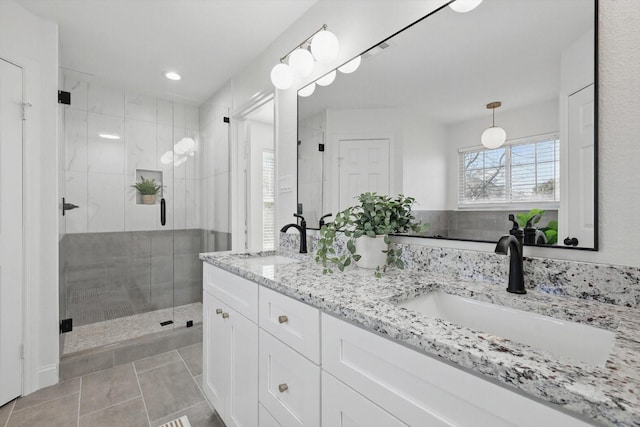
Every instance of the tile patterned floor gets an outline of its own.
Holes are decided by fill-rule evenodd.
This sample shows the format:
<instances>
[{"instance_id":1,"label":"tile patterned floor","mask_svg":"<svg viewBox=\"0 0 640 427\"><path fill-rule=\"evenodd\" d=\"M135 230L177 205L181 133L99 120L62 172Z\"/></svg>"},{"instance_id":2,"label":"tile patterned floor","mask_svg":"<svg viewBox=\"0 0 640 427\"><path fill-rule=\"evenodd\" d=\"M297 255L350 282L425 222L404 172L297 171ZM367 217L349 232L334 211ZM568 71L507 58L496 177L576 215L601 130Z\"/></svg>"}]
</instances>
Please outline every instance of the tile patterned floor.
<instances>
[{"instance_id":1,"label":"tile patterned floor","mask_svg":"<svg viewBox=\"0 0 640 427\"><path fill-rule=\"evenodd\" d=\"M202 373L202 343L193 345L65 381L13 401L0 408L0 427L156 427L187 414L192 427L225 427L223 423L207 402L201 389Z\"/></svg>"},{"instance_id":2,"label":"tile patterned floor","mask_svg":"<svg viewBox=\"0 0 640 427\"><path fill-rule=\"evenodd\" d=\"M202 303L194 303L186 305L143 313L75 327L72 331L65 335L63 355L100 346L117 343L128 339L137 338L148 334L165 330L173 327L173 325L161 326L160 321L173 320L175 325L184 326L187 320L193 320L195 324L202 322Z\"/></svg>"}]
</instances>

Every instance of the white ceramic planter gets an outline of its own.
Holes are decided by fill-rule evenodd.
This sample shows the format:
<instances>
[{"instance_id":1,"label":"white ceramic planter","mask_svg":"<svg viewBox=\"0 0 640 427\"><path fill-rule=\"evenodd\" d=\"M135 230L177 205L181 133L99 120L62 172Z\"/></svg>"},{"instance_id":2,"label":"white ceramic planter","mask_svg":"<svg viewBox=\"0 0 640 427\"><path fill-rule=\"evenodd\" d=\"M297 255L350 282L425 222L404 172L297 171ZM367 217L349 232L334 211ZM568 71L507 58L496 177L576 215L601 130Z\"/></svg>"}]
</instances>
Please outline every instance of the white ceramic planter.
<instances>
[{"instance_id":1,"label":"white ceramic planter","mask_svg":"<svg viewBox=\"0 0 640 427\"><path fill-rule=\"evenodd\" d=\"M382 252L383 250L387 250L388 246L384 241L384 235L381 235L374 238L366 236L362 236L355 241L356 249L357 254L361 255L360 261L355 262L358 268L373 269L379 266L384 266L387 258L387 254Z\"/></svg>"}]
</instances>

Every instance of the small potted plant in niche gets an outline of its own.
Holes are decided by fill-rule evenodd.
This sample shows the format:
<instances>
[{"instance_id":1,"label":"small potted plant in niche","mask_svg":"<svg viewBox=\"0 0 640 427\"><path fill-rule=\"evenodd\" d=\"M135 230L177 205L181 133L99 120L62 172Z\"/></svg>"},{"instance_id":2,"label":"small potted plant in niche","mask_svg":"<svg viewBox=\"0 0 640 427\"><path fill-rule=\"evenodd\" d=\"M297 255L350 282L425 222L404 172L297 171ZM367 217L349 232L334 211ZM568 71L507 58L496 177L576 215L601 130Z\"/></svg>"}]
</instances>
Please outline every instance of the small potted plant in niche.
<instances>
[{"instance_id":1,"label":"small potted plant in niche","mask_svg":"<svg viewBox=\"0 0 640 427\"><path fill-rule=\"evenodd\" d=\"M141 194L142 203L148 205L155 204L157 194L162 187L162 186L156 183L154 179L148 180L141 176L140 177L140 181L131 186L134 188Z\"/></svg>"},{"instance_id":2,"label":"small potted plant in niche","mask_svg":"<svg viewBox=\"0 0 640 427\"><path fill-rule=\"evenodd\" d=\"M359 204L348 208L338 213L333 222L322 226L315 259L323 265L323 273L332 273L335 268L342 271L354 261L360 268L375 268L375 276L380 278L382 272L386 271L388 266L395 266L401 269L405 267L400 257L401 249L390 248L389 234L413 231L418 233L424 231L429 225L417 223L411 212L415 199L401 194L394 198L367 192L358 196ZM343 232L348 239L345 254L339 255L336 249L338 232Z\"/></svg>"}]
</instances>

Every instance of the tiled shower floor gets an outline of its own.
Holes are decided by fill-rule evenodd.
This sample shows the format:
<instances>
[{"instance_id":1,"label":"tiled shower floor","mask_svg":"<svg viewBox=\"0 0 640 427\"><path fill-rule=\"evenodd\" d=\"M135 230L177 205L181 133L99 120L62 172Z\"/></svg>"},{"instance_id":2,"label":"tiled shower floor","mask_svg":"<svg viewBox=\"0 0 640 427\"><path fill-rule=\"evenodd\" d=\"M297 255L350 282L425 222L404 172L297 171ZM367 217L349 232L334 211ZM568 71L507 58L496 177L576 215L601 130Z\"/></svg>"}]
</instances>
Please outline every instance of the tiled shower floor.
<instances>
[{"instance_id":1,"label":"tiled shower floor","mask_svg":"<svg viewBox=\"0 0 640 427\"><path fill-rule=\"evenodd\" d=\"M65 334L63 351L64 355L83 350L116 343L126 340L169 329L175 327L184 327L188 320L193 320L194 324L202 323L202 303L194 303L171 308L158 310L74 327L73 331ZM160 323L168 320L174 320L173 324L161 327Z\"/></svg>"}]
</instances>

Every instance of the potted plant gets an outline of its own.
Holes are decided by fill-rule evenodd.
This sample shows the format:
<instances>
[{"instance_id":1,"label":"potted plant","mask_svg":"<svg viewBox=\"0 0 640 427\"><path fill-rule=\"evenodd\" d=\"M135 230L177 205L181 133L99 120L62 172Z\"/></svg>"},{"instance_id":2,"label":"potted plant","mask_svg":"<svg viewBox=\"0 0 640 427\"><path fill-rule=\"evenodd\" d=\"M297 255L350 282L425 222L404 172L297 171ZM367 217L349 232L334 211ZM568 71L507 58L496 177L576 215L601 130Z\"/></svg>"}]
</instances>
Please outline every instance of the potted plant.
<instances>
[{"instance_id":1,"label":"potted plant","mask_svg":"<svg viewBox=\"0 0 640 427\"><path fill-rule=\"evenodd\" d=\"M354 261L360 268L375 268L375 276L380 277L387 267L393 265L401 269L405 267L400 257L402 250L389 247L390 243L389 234L396 233L405 233L409 231L420 232L424 231L429 225L416 222L411 212L415 199L401 194L394 198L384 195L366 192L357 197L360 204L348 208L338 213L333 222L322 226L315 259L323 265L323 273L332 273L334 268L342 271ZM343 232L348 239L344 253L339 255L336 249L337 243L336 238L339 232Z\"/></svg>"},{"instance_id":2,"label":"potted plant","mask_svg":"<svg viewBox=\"0 0 640 427\"><path fill-rule=\"evenodd\" d=\"M533 209L528 212L520 213L516 214L516 218L521 228L525 229L529 223L535 229L545 212L546 211L539 209ZM554 220L548 222L546 226L542 227L537 227L537 229L544 233L545 239L545 243L543 244L552 245L557 244L558 230L558 222ZM533 244L537 242L529 242Z\"/></svg>"},{"instance_id":3,"label":"potted plant","mask_svg":"<svg viewBox=\"0 0 640 427\"><path fill-rule=\"evenodd\" d=\"M150 205L155 204L157 194L162 187L162 186L156 183L154 179L148 180L141 176L140 181L131 186L134 188L141 194L142 202L144 204Z\"/></svg>"}]
</instances>

